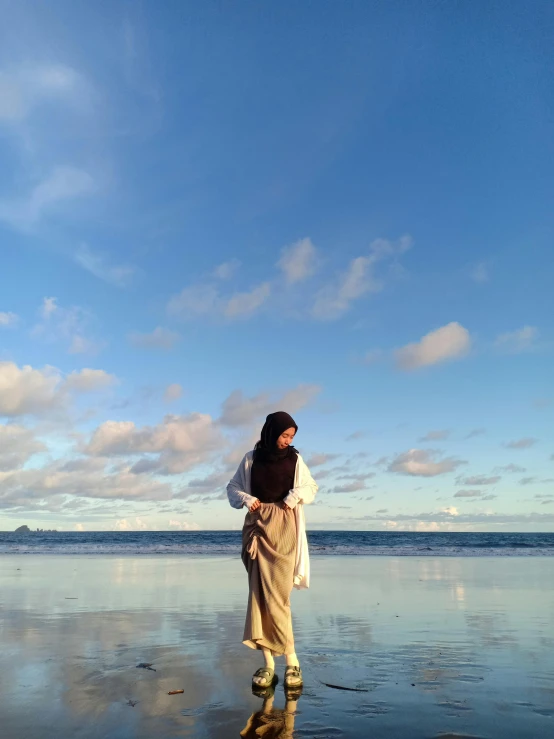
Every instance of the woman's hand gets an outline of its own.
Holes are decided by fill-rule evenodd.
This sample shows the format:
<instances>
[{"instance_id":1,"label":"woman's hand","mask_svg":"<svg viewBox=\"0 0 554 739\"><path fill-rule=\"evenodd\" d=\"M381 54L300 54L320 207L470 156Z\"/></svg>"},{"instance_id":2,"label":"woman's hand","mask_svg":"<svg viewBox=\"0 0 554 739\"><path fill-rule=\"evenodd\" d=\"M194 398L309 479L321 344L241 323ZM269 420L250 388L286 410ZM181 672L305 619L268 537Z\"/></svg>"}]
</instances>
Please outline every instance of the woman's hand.
<instances>
[{"instance_id":1,"label":"woman's hand","mask_svg":"<svg viewBox=\"0 0 554 739\"><path fill-rule=\"evenodd\" d=\"M257 510L261 506L261 502L258 500L257 500L248 508L249 512L253 512Z\"/></svg>"},{"instance_id":2,"label":"woman's hand","mask_svg":"<svg viewBox=\"0 0 554 739\"><path fill-rule=\"evenodd\" d=\"M293 509L289 507L285 501L283 501L283 508L285 511L289 511Z\"/></svg>"}]
</instances>

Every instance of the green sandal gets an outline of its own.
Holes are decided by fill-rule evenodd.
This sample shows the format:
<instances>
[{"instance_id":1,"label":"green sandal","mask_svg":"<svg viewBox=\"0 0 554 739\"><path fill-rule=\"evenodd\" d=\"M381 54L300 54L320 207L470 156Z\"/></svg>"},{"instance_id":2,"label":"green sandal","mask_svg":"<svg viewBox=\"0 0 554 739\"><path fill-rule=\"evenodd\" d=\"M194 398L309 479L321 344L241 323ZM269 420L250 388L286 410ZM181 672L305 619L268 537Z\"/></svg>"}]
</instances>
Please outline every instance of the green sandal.
<instances>
[{"instance_id":1,"label":"green sandal","mask_svg":"<svg viewBox=\"0 0 554 739\"><path fill-rule=\"evenodd\" d=\"M262 687L258 685L253 683L252 686L252 694L257 697L261 698L265 700L270 698L274 695L275 691L275 685L273 684L266 687Z\"/></svg>"},{"instance_id":2,"label":"green sandal","mask_svg":"<svg viewBox=\"0 0 554 739\"><path fill-rule=\"evenodd\" d=\"M268 668L259 668L254 674L252 680L252 686L255 688L265 689L275 684L278 680L276 675L274 669ZM254 682L254 678L261 677L265 681L262 683L258 683Z\"/></svg>"},{"instance_id":3,"label":"green sandal","mask_svg":"<svg viewBox=\"0 0 554 739\"><path fill-rule=\"evenodd\" d=\"M302 672L299 666L287 666L285 672L284 684L285 688L290 689L297 689L302 687L303 683ZM293 678L294 682L290 682L289 678ZM299 681L296 680L299 678Z\"/></svg>"}]
</instances>

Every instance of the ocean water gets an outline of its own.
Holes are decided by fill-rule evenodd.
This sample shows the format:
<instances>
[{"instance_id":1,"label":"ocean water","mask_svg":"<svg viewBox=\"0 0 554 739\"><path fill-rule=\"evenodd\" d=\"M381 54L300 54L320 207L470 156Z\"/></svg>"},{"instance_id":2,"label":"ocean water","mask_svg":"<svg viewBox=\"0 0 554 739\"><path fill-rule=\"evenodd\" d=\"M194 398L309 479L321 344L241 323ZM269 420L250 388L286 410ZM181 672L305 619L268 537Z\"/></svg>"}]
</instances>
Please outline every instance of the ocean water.
<instances>
[{"instance_id":1,"label":"ocean water","mask_svg":"<svg viewBox=\"0 0 554 739\"><path fill-rule=\"evenodd\" d=\"M345 531L309 531L308 536L311 555L435 556L554 556L554 533L453 533ZM125 555L201 555L234 556L240 553L241 535L238 531L158 532L83 532L35 533L19 534L0 531L0 554L41 554L80 555L102 554Z\"/></svg>"}]
</instances>

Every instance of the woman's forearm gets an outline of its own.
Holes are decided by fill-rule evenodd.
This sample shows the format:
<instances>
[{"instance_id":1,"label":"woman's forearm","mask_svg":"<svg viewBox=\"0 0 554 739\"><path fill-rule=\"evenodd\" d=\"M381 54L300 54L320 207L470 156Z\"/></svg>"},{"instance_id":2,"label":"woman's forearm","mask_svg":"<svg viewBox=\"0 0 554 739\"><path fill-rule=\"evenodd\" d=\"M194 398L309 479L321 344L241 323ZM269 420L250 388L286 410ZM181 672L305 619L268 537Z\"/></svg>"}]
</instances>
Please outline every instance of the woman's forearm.
<instances>
[{"instance_id":1,"label":"woman's forearm","mask_svg":"<svg viewBox=\"0 0 554 739\"><path fill-rule=\"evenodd\" d=\"M231 481L227 487L227 494L230 505L234 508L240 509L244 506L249 507L258 499L241 490Z\"/></svg>"}]
</instances>

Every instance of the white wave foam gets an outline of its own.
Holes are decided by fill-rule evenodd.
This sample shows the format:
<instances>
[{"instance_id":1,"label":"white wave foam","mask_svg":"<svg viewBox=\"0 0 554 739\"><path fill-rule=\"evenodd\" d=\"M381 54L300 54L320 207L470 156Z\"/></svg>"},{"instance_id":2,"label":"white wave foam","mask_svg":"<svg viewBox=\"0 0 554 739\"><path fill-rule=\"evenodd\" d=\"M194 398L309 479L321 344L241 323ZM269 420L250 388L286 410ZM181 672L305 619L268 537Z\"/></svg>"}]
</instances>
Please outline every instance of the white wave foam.
<instances>
[{"instance_id":1,"label":"white wave foam","mask_svg":"<svg viewBox=\"0 0 554 739\"><path fill-rule=\"evenodd\" d=\"M31 544L18 542L0 544L0 554L49 554L62 556L91 555L149 556L156 555L209 556L239 556L241 546L233 545L158 543L145 544L103 543L70 544L44 543ZM517 556L521 557L554 556L554 547L535 547L531 548L511 547L469 547L443 546L435 548L404 545L400 546L366 546L344 545L330 546L310 545L310 551L313 556L385 556L450 557Z\"/></svg>"}]
</instances>

